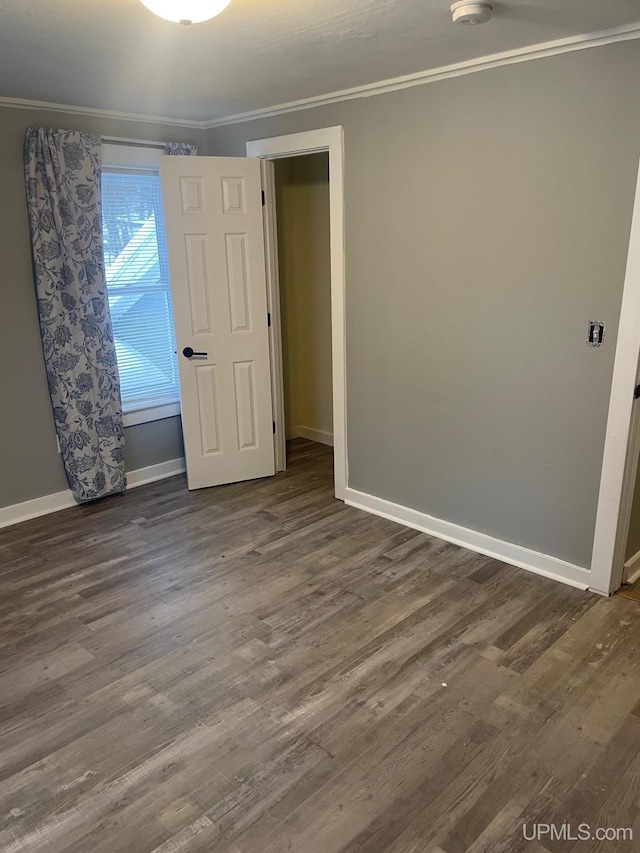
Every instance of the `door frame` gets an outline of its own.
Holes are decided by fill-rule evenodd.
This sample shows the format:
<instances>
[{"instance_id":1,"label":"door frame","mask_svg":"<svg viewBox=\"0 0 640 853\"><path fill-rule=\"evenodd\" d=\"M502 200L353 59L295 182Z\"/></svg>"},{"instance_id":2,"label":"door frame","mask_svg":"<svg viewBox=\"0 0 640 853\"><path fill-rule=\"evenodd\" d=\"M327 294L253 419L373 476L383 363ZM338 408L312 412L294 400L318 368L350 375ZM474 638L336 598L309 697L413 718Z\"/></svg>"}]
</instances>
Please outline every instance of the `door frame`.
<instances>
[{"instance_id":1,"label":"door frame","mask_svg":"<svg viewBox=\"0 0 640 853\"><path fill-rule=\"evenodd\" d=\"M280 472L286 470L286 432L285 415L281 301L280 297L277 234L275 176L274 161L262 158L260 162L263 193L263 216L267 296L267 308L269 316L269 333L272 404L274 431L275 471Z\"/></svg>"},{"instance_id":2,"label":"door frame","mask_svg":"<svg viewBox=\"0 0 640 853\"><path fill-rule=\"evenodd\" d=\"M615 592L621 585L640 446L640 419L633 395L637 383L640 363L640 249L640 171L637 181L613 372L602 466L591 567L590 589L605 595Z\"/></svg>"},{"instance_id":3,"label":"door frame","mask_svg":"<svg viewBox=\"0 0 640 853\"><path fill-rule=\"evenodd\" d=\"M334 482L336 498L345 500L348 477L346 402L345 265L344 206L344 135L342 126L335 126L297 133L246 142L246 155L267 161L327 151L329 155L330 246L333 416L334 458ZM263 174L265 236L267 259L267 289L272 321L270 330L272 345L272 386L276 424L276 471L284 468L285 439L279 283L277 263L275 189L272 163L264 163Z\"/></svg>"}]
</instances>

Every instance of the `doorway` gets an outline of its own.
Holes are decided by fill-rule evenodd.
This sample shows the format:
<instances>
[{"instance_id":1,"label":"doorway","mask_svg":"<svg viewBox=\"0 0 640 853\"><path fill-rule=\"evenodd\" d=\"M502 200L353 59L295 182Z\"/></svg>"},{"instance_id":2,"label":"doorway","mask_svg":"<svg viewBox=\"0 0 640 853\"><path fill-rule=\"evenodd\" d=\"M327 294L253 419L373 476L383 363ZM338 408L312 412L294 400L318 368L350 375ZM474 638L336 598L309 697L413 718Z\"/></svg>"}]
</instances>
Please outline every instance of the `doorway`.
<instances>
[{"instance_id":1,"label":"doorway","mask_svg":"<svg viewBox=\"0 0 640 853\"><path fill-rule=\"evenodd\" d=\"M267 270L267 288L268 306L271 318L270 336L275 432L274 444L277 471L285 467L286 420L279 277L278 265L276 183L275 172L276 161L286 158L296 158L321 152L328 154L329 237L331 343L331 393L334 460L334 491L337 498L344 500L347 494L348 462L347 458L345 320L344 185L344 150L343 127L337 126L247 142L247 157L258 157L262 162L262 179L264 190L265 249ZM291 424L303 427L307 424Z\"/></svg>"},{"instance_id":2,"label":"doorway","mask_svg":"<svg viewBox=\"0 0 640 853\"><path fill-rule=\"evenodd\" d=\"M331 341L331 288L329 210L329 152L318 152L296 157L279 159L274 163L280 315L285 432L286 441L302 438L333 446L333 419Z\"/></svg>"}]
</instances>

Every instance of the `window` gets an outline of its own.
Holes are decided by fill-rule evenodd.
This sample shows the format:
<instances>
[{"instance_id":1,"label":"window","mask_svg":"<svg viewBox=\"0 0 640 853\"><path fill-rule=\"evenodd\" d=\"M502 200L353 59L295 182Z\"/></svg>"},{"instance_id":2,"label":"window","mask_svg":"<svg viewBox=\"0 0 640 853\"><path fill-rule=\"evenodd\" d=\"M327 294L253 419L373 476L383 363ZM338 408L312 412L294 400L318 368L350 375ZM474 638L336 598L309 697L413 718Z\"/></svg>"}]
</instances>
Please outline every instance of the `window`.
<instances>
[{"instance_id":1,"label":"window","mask_svg":"<svg viewBox=\"0 0 640 853\"><path fill-rule=\"evenodd\" d=\"M134 158L133 165L104 165L102 177L102 218L104 255L107 289L114 334L126 426L179 414L179 395L168 271L156 152L143 152L156 160L156 168L141 168ZM127 149L111 159L127 160ZM134 148L134 154L140 158L141 151Z\"/></svg>"}]
</instances>

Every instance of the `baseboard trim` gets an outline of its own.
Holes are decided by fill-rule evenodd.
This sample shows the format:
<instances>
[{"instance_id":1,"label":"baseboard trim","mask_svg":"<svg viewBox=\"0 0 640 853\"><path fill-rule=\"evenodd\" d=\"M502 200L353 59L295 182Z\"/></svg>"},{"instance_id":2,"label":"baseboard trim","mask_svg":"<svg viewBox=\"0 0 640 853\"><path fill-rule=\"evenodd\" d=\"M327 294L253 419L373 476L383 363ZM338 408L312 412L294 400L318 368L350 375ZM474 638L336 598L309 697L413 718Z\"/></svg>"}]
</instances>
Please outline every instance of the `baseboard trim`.
<instances>
[{"instance_id":1,"label":"baseboard trim","mask_svg":"<svg viewBox=\"0 0 640 853\"><path fill-rule=\"evenodd\" d=\"M354 507L450 542L509 564L583 590L588 589L590 574L588 570L556 558L455 524L418 511L348 487L345 493L345 503Z\"/></svg>"},{"instance_id":2,"label":"baseboard trim","mask_svg":"<svg viewBox=\"0 0 640 853\"><path fill-rule=\"evenodd\" d=\"M0 508L0 529L77 505L70 490L65 490L20 503Z\"/></svg>"},{"instance_id":3,"label":"baseboard trim","mask_svg":"<svg viewBox=\"0 0 640 853\"><path fill-rule=\"evenodd\" d=\"M181 457L175 459L127 472L127 479L128 489L134 488L154 482L163 479L185 473L186 469L185 457Z\"/></svg>"},{"instance_id":4,"label":"baseboard trim","mask_svg":"<svg viewBox=\"0 0 640 853\"><path fill-rule=\"evenodd\" d=\"M0 508L0 528L11 526L31 519L49 514L78 505L69 489L10 506ZM131 471L127 472L127 490L173 476L184 473L186 469L184 456L182 457Z\"/></svg>"},{"instance_id":5,"label":"baseboard trim","mask_svg":"<svg viewBox=\"0 0 640 853\"><path fill-rule=\"evenodd\" d=\"M623 583L628 584L635 583L640 577L640 551L638 551L628 560L624 564Z\"/></svg>"},{"instance_id":6,"label":"baseboard trim","mask_svg":"<svg viewBox=\"0 0 640 853\"><path fill-rule=\"evenodd\" d=\"M297 426L293 428L291 438L295 438L300 437L330 446L334 444L333 434L328 432L314 429L309 427L301 426Z\"/></svg>"}]
</instances>

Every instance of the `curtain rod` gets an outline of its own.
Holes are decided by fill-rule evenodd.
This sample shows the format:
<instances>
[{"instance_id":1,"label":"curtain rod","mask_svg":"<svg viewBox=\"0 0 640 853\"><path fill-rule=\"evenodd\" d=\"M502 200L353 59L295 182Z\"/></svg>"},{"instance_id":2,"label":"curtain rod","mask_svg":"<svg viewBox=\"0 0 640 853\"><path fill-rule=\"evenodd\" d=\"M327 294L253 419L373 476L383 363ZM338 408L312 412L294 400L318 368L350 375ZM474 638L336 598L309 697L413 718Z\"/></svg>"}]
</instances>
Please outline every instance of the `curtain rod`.
<instances>
[{"instance_id":1,"label":"curtain rod","mask_svg":"<svg viewBox=\"0 0 640 853\"><path fill-rule=\"evenodd\" d=\"M164 149L166 144L167 143L155 140L146 140L130 138L102 135L101 138L103 142L115 144L130 145L137 145L147 147L161 148Z\"/></svg>"}]
</instances>

